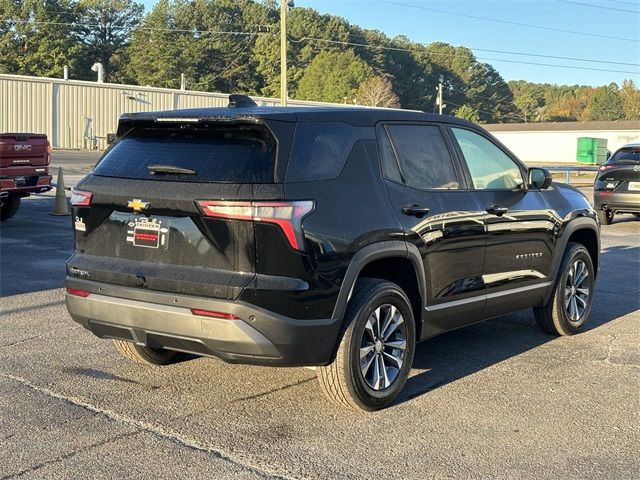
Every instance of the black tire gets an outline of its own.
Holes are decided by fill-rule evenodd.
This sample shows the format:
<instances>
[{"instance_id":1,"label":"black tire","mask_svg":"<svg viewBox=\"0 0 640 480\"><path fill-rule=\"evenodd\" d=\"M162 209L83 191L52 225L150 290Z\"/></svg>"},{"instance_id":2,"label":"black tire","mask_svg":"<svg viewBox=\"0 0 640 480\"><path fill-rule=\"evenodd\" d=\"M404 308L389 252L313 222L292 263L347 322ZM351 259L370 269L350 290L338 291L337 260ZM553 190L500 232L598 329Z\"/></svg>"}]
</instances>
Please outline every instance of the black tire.
<instances>
[{"instance_id":1,"label":"black tire","mask_svg":"<svg viewBox=\"0 0 640 480\"><path fill-rule=\"evenodd\" d=\"M121 354L134 362L149 365L160 366L174 363L179 360L181 354L179 352L161 349L155 349L138 345L132 342L120 340L113 340L114 345Z\"/></svg>"},{"instance_id":2,"label":"black tire","mask_svg":"<svg viewBox=\"0 0 640 480\"><path fill-rule=\"evenodd\" d=\"M0 206L0 221L4 221L9 219L15 215L19 208L21 201L21 197L10 197L2 200Z\"/></svg>"},{"instance_id":3,"label":"black tire","mask_svg":"<svg viewBox=\"0 0 640 480\"><path fill-rule=\"evenodd\" d=\"M598 216L601 224L605 225L609 225L613 222L614 214L612 211L607 209L608 210L598 210Z\"/></svg>"},{"instance_id":4,"label":"black tire","mask_svg":"<svg viewBox=\"0 0 640 480\"><path fill-rule=\"evenodd\" d=\"M592 260L586 248L581 244L570 242L566 248L550 300L546 305L534 308L533 311L536 321L542 330L548 333L559 335L573 335L582 329L588 320L594 294L595 276ZM581 274L575 275L580 261L586 270L587 276L579 285L572 290L569 285L580 278ZM572 315L579 313L579 308L583 308L582 312L575 318L571 318ZM589 289L586 297L580 292ZM566 304L567 298L569 298L567 307ZM577 299L571 301L572 297Z\"/></svg>"},{"instance_id":5,"label":"black tire","mask_svg":"<svg viewBox=\"0 0 640 480\"><path fill-rule=\"evenodd\" d=\"M403 388L410 372L415 350L416 336L415 322L410 302L401 288L394 283L380 279L362 278L357 281L345 315L344 324L335 359L330 365L317 368L317 376L325 393L332 401L356 410L374 411L384 408L393 402ZM369 322L370 316L373 320L374 312L378 312L384 324L386 319L391 319L386 328L379 321L377 329L379 333L378 340L374 340L373 328L375 324ZM370 349L363 361L370 366L363 375L360 355L362 345ZM373 383L381 388L372 387L370 383L374 377L379 379ZM401 361L395 363L391 359L397 356ZM404 350L400 347L404 340ZM385 387L387 379L390 383ZM370 373L372 379L368 379Z\"/></svg>"}]
</instances>

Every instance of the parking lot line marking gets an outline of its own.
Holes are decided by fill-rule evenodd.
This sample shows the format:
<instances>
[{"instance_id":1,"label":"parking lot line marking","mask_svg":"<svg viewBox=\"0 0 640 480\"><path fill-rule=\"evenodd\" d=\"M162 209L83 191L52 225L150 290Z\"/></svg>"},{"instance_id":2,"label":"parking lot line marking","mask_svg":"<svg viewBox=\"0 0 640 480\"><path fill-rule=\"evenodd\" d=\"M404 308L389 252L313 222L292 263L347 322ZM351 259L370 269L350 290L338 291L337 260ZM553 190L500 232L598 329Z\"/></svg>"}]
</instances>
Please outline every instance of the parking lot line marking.
<instances>
[{"instance_id":1,"label":"parking lot line marking","mask_svg":"<svg viewBox=\"0 0 640 480\"><path fill-rule=\"evenodd\" d=\"M113 411L101 408L78 398L64 395L44 387L39 386L24 378L0 371L0 376L21 384L35 391L85 409L89 411L116 421L136 427L141 430L178 444L187 448L211 454L238 467L266 477L288 480L293 480L293 478L274 471L253 465L221 450L184 437L159 425L155 425L123 415Z\"/></svg>"}]
</instances>

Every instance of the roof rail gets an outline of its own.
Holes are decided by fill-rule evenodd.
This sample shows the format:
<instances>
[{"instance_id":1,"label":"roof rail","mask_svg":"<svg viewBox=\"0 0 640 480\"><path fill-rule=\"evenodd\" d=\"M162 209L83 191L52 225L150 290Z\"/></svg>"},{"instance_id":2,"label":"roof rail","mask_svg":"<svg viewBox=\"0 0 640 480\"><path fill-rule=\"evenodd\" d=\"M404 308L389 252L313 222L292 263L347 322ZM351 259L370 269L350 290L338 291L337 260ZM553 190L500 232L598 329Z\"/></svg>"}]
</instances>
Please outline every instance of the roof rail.
<instances>
[{"instance_id":1,"label":"roof rail","mask_svg":"<svg viewBox=\"0 0 640 480\"><path fill-rule=\"evenodd\" d=\"M258 106L255 101L246 95L231 94L228 98L229 98L228 107L247 108L252 107L256 107Z\"/></svg>"}]
</instances>

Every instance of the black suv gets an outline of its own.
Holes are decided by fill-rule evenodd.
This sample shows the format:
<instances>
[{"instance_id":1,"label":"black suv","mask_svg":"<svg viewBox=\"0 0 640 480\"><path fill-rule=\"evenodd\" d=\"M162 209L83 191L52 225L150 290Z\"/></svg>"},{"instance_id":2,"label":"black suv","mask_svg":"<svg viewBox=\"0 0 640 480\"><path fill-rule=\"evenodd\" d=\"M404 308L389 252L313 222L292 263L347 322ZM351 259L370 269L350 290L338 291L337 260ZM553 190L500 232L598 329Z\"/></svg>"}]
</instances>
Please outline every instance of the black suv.
<instances>
[{"instance_id":1,"label":"black suv","mask_svg":"<svg viewBox=\"0 0 640 480\"><path fill-rule=\"evenodd\" d=\"M73 319L100 337L114 339L119 351L135 360L160 366L177 360L180 352L218 357L229 362L284 366L316 366L320 382L331 399L353 408L371 410L387 407L401 391L410 371L416 343L449 330L520 309L533 307L536 319L546 332L568 336L584 327L590 311L599 257L599 226L596 213L582 193L564 184L553 184L547 171L526 167L486 131L465 120L410 111L357 108L232 107L132 114L120 118L117 138L92 171L77 186L72 197L76 250L67 265L66 304Z\"/></svg>"},{"instance_id":2,"label":"black suv","mask_svg":"<svg viewBox=\"0 0 640 480\"><path fill-rule=\"evenodd\" d=\"M617 150L606 163L600 167L594 183L594 205L603 224L611 224L616 213L632 213L640 217L640 144L628 144Z\"/></svg>"}]
</instances>

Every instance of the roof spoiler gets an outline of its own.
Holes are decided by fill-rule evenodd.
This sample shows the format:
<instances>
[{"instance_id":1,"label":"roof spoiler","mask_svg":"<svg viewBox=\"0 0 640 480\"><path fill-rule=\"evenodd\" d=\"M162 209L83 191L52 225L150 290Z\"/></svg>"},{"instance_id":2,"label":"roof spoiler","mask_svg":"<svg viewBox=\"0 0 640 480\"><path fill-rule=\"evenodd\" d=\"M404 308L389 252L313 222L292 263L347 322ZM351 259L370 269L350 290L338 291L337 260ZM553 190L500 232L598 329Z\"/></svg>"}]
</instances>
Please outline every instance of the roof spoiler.
<instances>
[{"instance_id":1,"label":"roof spoiler","mask_svg":"<svg viewBox=\"0 0 640 480\"><path fill-rule=\"evenodd\" d=\"M245 108L256 107L258 106L255 101L246 95L241 95L233 94L229 95L227 108L228 107Z\"/></svg>"}]
</instances>

